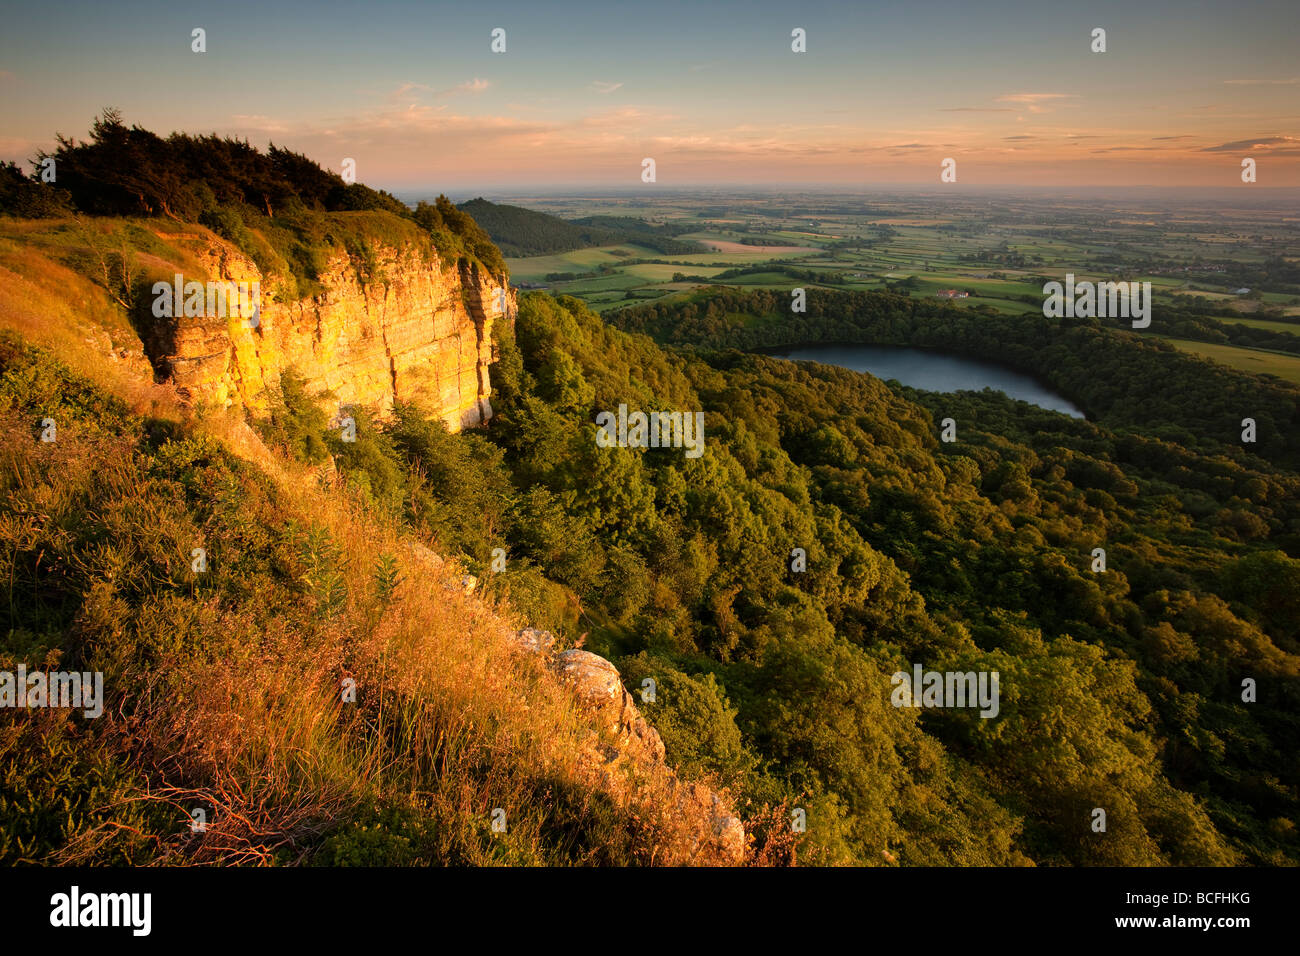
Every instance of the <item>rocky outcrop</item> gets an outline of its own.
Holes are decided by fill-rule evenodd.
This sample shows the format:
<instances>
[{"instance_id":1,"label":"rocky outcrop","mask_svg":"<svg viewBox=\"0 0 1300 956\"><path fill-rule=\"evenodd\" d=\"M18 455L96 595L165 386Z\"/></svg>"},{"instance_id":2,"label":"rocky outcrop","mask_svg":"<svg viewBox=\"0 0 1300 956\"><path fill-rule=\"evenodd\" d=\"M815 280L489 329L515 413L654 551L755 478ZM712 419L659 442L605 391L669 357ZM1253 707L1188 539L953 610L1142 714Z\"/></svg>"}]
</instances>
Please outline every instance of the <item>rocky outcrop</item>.
<instances>
[{"instance_id":1,"label":"rocky outcrop","mask_svg":"<svg viewBox=\"0 0 1300 956\"><path fill-rule=\"evenodd\" d=\"M648 787L658 786L666 799L659 804L672 807L673 824L656 849L655 863L666 865L712 864L740 866L746 861L747 841L742 823L720 794L702 784L681 780L666 761L665 747L657 731L643 718L614 665L607 659L580 649L555 651L556 639L552 632L532 627L515 630L502 622L500 636L517 653L537 658L571 691L592 730L577 754L579 766L591 785L625 804ZM408 552L433 575L444 574L447 590L458 591L454 584L461 570L424 545L408 538L403 543ZM467 592L467 600L479 600Z\"/></svg>"},{"instance_id":2,"label":"rocky outcrop","mask_svg":"<svg viewBox=\"0 0 1300 956\"><path fill-rule=\"evenodd\" d=\"M231 307L226 315L147 317L142 338L158 379L171 379L183 399L225 407L242 406L265 415L278 392L281 374L291 367L304 377L311 394L329 393L339 406L365 406L386 415L395 401L415 402L439 414L453 432L491 418L489 365L494 361L492 332L495 321L513 322L516 297L504 282L469 264L447 265L428 249L375 245L364 276L350 256L338 251L318 277L325 291L308 300L277 296L250 258L231 245L208 235L195 237L190 251L205 265L208 276L185 274L186 281L260 282L261 308L255 321Z\"/></svg>"},{"instance_id":3,"label":"rocky outcrop","mask_svg":"<svg viewBox=\"0 0 1300 956\"><path fill-rule=\"evenodd\" d=\"M661 763L665 757L665 749L658 732L641 717L613 664L604 658L581 649L570 649L555 655L550 661L551 666L565 683L569 684L582 705L597 718L601 729L607 732L607 742L603 743L606 762L615 762L622 753L636 760L646 759Z\"/></svg>"},{"instance_id":4,"label":"rocky outcrop","mask_svg":"<svg viewBox=\"0 0 1300 956\"><path fill-rule=\"evenodd\" d=\"M642 717L613 663L597 655L576 648L553 654L554 637L548 632L530 628L513 633L512 640L523 652L543 655L551 669L570 687L582 708L590 715L595 729L582 755L587 769L607 792L619 793L629 769L647 773L659 773L664 778L681 823L676 844L663 847L662 862L668 865L696 863L702 860L729 865L741 865L745 859L746 839L742 823L717 793L700 784L680 780L665 761L665 747L657 731Z\"/></svg>"}]
</instances>

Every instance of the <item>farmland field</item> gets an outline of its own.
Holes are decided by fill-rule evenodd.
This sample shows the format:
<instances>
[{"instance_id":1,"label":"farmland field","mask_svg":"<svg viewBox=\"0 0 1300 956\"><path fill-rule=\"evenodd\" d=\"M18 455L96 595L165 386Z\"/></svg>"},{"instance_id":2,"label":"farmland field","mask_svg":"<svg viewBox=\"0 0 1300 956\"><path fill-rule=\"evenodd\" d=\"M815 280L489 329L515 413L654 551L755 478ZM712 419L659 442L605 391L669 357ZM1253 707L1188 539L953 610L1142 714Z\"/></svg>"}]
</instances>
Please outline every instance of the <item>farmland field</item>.
<instances>
[{"instance_id":1,"label":"farmland field","mask_svg":"<svg viewBox=\"0 0 1300 956\"><path fill-rule=\"evenodd\" d=\"M1300 357L1286 354L1224 345L1167 338L1166 340L1183 350L1205 357L1238 370L1264 374L1271 374L1300 385Z\"/></svg>"},{"instance_id":2,"label":"farmland field","mask_svg":"<svg viewBox=\"0 0 1300 956\"><path fill-rule=\"evenodd\" d=\"M952 302L957 307L1020 315L1041 309L1044 283L1072 273L1078 281L1150 281L1156 323L1163 307L1200 309L1222 321L1263 331L1300 333L1300 327L1276 320L1300 314L1300 286L1268 280L1261 273L1269 263L1295 262L1300 252L1295 223L1264 203L1250 207L1239 200L1189 207L1186 203L1147 201L1136 211L1121 203L916 195L870 195L854 200L841 196L681 193L644 200L627 195L602 198L520 197L509 200L563 218L606 216L638 219L654 228L669 229L679 241L700 243L699 252L669 255L632 243L506 260L515 284L579 296L600 312L710 285L781 289L802 287L886 291ZM1254 355L1232 359L1242 367L1256 368L1266 361Z\"/></svg>"}]
</instances>

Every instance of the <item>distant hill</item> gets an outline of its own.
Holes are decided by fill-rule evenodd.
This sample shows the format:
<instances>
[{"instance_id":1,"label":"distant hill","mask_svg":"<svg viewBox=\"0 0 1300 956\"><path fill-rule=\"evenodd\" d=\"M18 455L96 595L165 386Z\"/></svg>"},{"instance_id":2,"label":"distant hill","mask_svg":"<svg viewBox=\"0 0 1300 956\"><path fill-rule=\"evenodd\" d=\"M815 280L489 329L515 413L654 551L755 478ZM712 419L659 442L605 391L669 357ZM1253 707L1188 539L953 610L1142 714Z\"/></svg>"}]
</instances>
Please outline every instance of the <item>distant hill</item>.
<instances>
[{"instance_id":1,"label":"distant hill","mask_svg":"<svg viewBox=\"0 0 1300 956\"><path fill-rule=\"evenodd\" d=\"M548 214L513 205L493 203L480 197L457 206L483 228L506 256L524 257L553 254L597 246L633 242L664 254L684 254L703 251L698 243L673 238L673 227L653 225L631 217L596 216L570 221Z\"/></svg>"}]
</instances>

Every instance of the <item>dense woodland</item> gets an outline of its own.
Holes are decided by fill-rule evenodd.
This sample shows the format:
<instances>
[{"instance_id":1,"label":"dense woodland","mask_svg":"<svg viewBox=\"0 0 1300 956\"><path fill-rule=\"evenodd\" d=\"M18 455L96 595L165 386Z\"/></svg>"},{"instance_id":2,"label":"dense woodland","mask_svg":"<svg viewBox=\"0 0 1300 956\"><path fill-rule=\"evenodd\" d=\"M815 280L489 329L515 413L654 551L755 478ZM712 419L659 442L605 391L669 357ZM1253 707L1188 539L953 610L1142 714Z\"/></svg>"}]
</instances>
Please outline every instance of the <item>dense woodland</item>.
<instances>
[{"instance_id":1,"label":"dense woodland","mask_svg":"<svg viewBox=\"0 0 1300 956\"><path fill-rule=\"evenodd\" d=\"M703 347L752 349L823 342L894 344L948 349L1004 363L1034 374L1072 400L1095 419L1134 437L1152 437L1237 458L1260 458L1295 469L1300 465L1300 389L1278 378L1245 374L1182 353L1156 338L1126 329L1119 321L1000 315L989 306L960 307L890 294L808 290L806 313L791 313L789 292L714 290L685 301L629 307L607 317L622 328L649 334L663 342ZM1256 418L1260 441L1247 447L1240 442L1242 418ZM1159 322L1181 320L1161 310Z\"/></svg>"}]
</instances>

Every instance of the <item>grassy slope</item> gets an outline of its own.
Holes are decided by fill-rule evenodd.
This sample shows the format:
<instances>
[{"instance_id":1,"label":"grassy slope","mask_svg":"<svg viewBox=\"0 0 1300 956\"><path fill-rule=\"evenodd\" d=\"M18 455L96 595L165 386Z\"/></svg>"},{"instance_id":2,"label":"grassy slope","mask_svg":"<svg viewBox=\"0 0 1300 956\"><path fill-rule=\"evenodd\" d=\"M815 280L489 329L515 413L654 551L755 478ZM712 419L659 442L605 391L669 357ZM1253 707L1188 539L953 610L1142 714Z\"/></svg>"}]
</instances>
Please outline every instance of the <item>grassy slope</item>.
<instances>
[{"instance_id":1,"label":"grassy slope","mask_svg":"<svg viewBox=\"0 0 1300 956\"><path fill-rule=\"evenodd\" d=\"M591 783L577 756L591 731L569 696L535 659L512 655L505 633L512 611L459 593L460 569L435 565L394 523L339 488L320 487L308 469L270 453L240 421L190 418L137 361L104 362L105 339L129 348L134 333L98 278L95 248L124 236L137 252L164 270L188 268L182 248L132 233L130 222L96 219L90 239L71 225L5 223L0 239L0 441L0 576L7 584L0 671L25 665L104 671L106 709L96 721L58 711L5 710L0 716L0 862L125 862L530 864L647 862L673 835L679 814L661 779L643 779L626 805ZM189 811L206 808L209 828L202 838L189 832ZM356 704L341 703L339 689L345 676L358 682ZM39 442L40 420L57 422L57 442ZM507 809L507 833L491 832L491 811ZM194 548L206 549L207 571L192 571Z\"/></svg>"}]
</instances>

